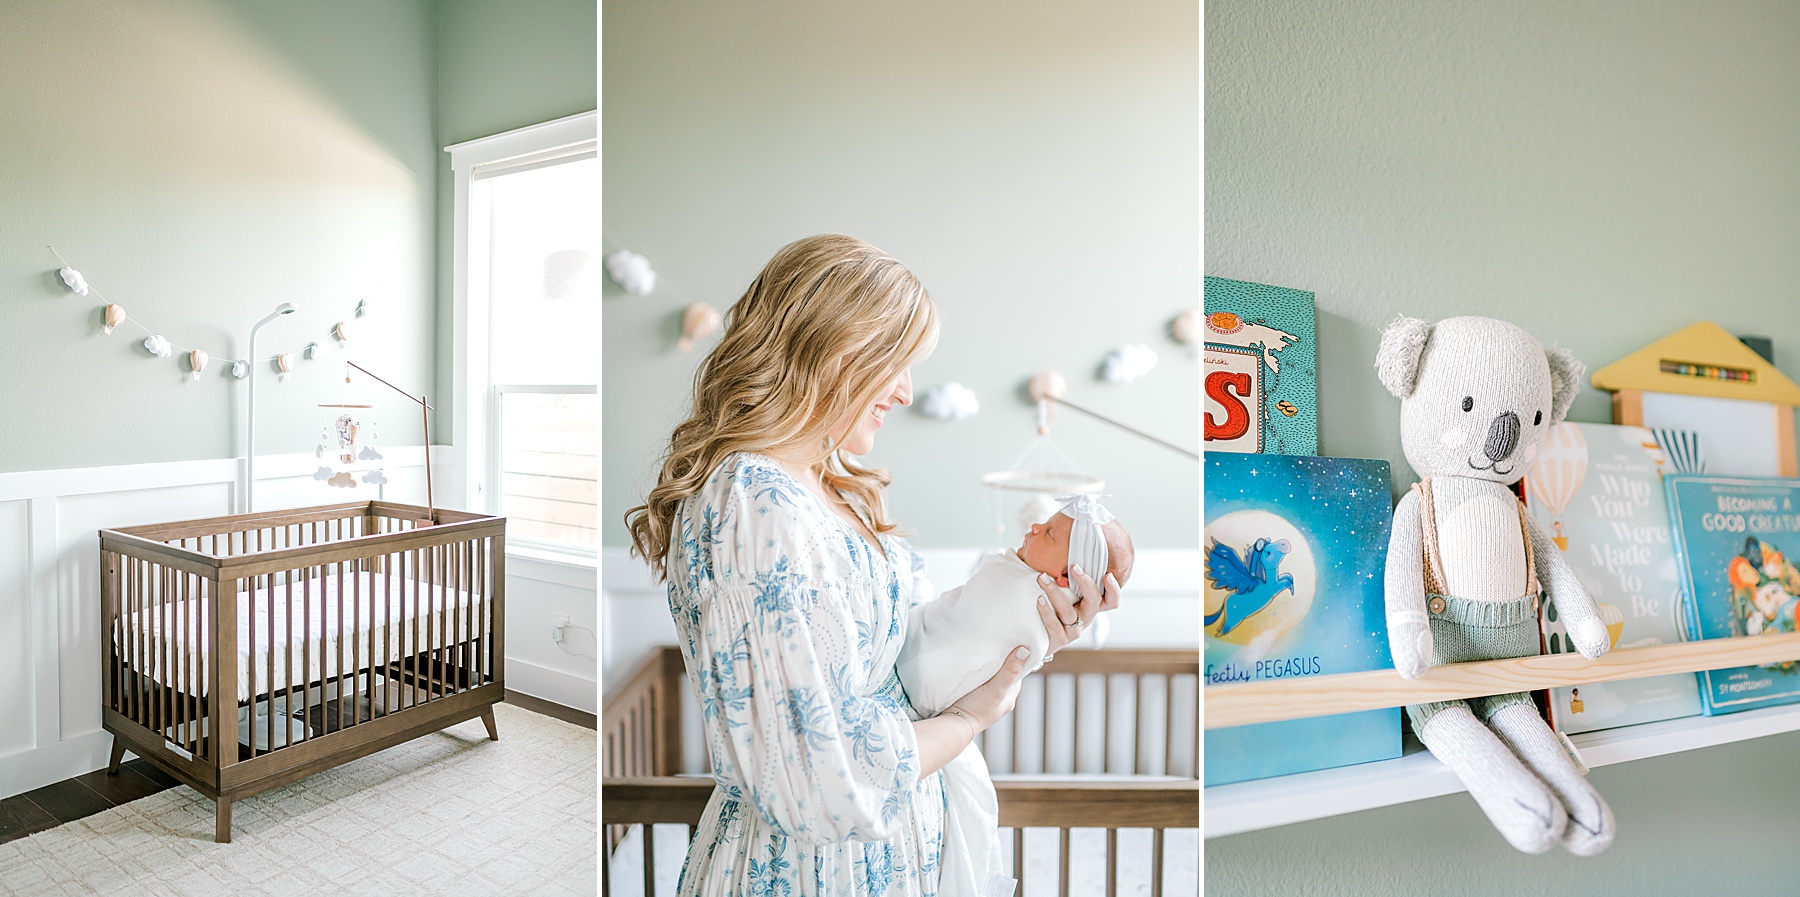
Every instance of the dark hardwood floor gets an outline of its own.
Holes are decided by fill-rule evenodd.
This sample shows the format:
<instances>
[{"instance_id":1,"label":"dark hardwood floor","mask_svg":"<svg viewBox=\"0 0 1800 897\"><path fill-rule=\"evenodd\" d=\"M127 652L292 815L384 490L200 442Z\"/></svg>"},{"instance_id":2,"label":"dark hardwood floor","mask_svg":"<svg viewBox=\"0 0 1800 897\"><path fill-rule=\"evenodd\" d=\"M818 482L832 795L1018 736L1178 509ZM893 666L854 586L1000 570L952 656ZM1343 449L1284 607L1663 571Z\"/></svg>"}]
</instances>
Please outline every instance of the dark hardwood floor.
<instances>
[{"instance_id":1,"label":"dark hardwood floor","mask_svg":"<svg viewBox=\"0 0 1800 897\"><path fill-rule=\"evenodd\" d=\"M109 776L102 769L15 796L0 800L0 844L28 836L176 786L180 783L139 757L122 764L119 775ZM526 710L597 730L596 715L517 693L509 693L505 701Z\"/></svg>"},{"instance_id":2,"label":"dark hardwood floor","mask_svg":"<svg viewBox=\"0 0 1800 897\"><path fill-rule=\"evenodd\" d=\"M142 759L134 759L122 765L118 776L108 776L102 771L93 772L5 799L0 801L0 843L22 838L164 790L179 783Z\"/></svg>"}]
</instances>

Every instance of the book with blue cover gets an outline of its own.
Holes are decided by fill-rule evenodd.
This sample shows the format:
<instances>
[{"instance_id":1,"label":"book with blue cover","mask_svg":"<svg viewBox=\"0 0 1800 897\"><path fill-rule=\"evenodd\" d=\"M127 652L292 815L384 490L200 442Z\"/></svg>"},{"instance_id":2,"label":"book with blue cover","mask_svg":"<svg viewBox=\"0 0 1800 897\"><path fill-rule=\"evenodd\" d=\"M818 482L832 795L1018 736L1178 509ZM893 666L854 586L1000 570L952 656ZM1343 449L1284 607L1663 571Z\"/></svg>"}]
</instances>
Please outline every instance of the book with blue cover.
<instances>
[{"instance_id":1,"label":"book with blue cover","mask_svg":"<svg viewBox=\"0 0 1800 897\"><path fill-rule=\"evenodd\" d=\"M1642 427L1563 422L1548 430L1524 479L1528 511L1549 533L1573 572L1596 603L1615 650L1681 642L1682 585L1671 540L1669 517L1663 497L1662 476L1681 470L1688 455L1664 452L1660 435ZM1701 706L1694 675L1684 673L1550 689L1551 722L1562 732L1575 733L1700 714ZM1543 602L1540 619L1547 654L1575 652L1553 602ZM1671 432L1669 442L1683 446L1682 434Z\"/></svg>"},{"instance_id":2,"label":"book with blue cover","mask_svg":"<svg viewBox=\"0 0 1800 897\"><path fill-rule=\"evenodd\" d=\"M1692 639L1707 639L1795 632L1796 596L1800 596L1800 573L1789 554L1800 549L1800 480L1676 474L1663 479L1678 561L1684 580L1684 607ZM1800 663L1789 662L1704 671L1697 674L1704 714L1714 715L1800 701Z\"/></svg>"},{"instance_id":3,"label":"book with blue cover","mask_svg":"<svg viewBox=\"0 0 1800 897\"><path fill-rule=\"evenodd\" d=\"M1305 291L1209 276L1204 278L1204 444L1207 451L1316 455L1318 443L1315 294Z\"/></svg>"},{"instance_id":4,"label":"book with blue cover","mask_svg":"<svg viewBox=\"0 0 1800 897\"><path fill-rule=\"evenodd\" d=\"M1392 520L1391 478L1387 461L1210 452L1205 454L1204 680L1208 689L1236 683L1391 668L1384 607L1384 568ZM1207 730L1204 737L1206 786L1399 757L1402 749L1399 707L1330 716Z\"/></svg>"}]
</instances>

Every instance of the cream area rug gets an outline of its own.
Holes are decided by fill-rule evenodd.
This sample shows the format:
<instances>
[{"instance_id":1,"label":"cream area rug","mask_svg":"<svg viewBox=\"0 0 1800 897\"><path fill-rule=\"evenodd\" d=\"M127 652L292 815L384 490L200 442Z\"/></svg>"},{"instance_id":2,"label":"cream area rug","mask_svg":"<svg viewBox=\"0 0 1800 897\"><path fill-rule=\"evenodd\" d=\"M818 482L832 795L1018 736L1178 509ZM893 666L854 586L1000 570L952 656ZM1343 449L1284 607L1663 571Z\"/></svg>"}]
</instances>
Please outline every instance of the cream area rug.
<instances>
[{"instance_id":1,"label":"cream area rug","mask_svg":"<svg viewBox=\"0 0 1800 897\"><path fill-rule=\"evenodd\" d=\"M0 895L182 895L186 897L280 897L284 895L395 895L425 893L500 895L593 895L598 892L596 736L594 731L501 703L495 708L500 741L490 743L480 720L465 722L234 804L233 843L214 844L213 804L184 785L0 846Z\"/></svg>"}]
</instances>

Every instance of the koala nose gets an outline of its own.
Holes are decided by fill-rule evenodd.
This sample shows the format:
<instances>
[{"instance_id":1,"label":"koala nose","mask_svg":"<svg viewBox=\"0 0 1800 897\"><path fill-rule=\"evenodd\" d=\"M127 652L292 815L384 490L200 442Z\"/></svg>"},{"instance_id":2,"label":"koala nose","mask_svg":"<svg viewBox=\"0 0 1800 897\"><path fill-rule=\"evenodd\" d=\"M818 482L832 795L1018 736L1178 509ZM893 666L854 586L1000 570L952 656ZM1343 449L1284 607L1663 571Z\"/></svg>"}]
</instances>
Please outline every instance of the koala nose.
<instances>
[{"instance_id":1,"label":"koala nose","mask_svg":"<svg viewBox=\"0 0 1800 897\"><path fill-rule=\"evenodd\" d=\"M1517 446L1521 429L1519 417L1514 412L1506 412L1494 418L1484 444L1484 454L1492 461L1498 461L1509 457Z\"/></svg>"}]
</instances>

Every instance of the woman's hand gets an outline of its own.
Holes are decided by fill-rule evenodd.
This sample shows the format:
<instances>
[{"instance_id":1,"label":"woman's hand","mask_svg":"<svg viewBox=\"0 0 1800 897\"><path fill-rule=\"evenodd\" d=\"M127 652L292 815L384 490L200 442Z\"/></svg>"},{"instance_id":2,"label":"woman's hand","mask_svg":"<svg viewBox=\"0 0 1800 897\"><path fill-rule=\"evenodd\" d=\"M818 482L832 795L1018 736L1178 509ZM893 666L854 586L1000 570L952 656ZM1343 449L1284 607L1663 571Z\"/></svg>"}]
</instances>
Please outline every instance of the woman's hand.
<instances>
[{"instance_id":1,"label":"woman's hand","mask_svg":"<svg viewBox=\"0 0 1800 897\"><path fill-rule=\"evenodd\" d=\"M1030 651L1021 645L1008 655L1001 668L988 680L952 704L945 712L952 713L960 710L975 727L977 734L995 724L1013 709L1020 689Z\"/></svg>"},{"instance_id":2,"label":"woman's hand","mask_svg":"<svg viewBox=\"0 0 1800 897\"><path fill-rule=\"evenodd\" d=\"M1101 595L1100 600L1077 600L1073 592L1057 585L1048 575L1040 574L1038 580L1045 597L1039 601L1038 609L1049 639L1046 657L1074 641L1094 620L1100 612L1118 607L1120 588L1116 580L1110 573L1104 576L1104 590L1077 565L1070 569L1070 579L1083 596Z\"/></svg>"}]
</instances>

